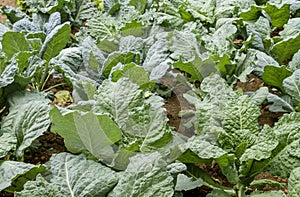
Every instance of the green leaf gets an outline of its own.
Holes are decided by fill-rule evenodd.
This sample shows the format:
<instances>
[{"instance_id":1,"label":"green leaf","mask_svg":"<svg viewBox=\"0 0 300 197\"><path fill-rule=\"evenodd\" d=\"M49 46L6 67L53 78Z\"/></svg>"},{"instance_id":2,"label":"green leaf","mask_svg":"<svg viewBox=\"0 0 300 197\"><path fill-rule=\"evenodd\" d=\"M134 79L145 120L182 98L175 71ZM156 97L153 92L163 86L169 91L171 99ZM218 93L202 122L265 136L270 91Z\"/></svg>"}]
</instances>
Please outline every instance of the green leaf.
<instances>
[{"instance_id":1,"label":"green leaf","mask_svg":"<svg viewBox=\"0 0 300 197\"><path fill-rule=\"evenodd\" d=\"M29 180L34 180L36 175L44 171L45 167L40 165L35 165L22 162L10 161L1 161L0 164L0 189L1 191L5 189L7 189L11 191L15 191L15 190L19 191L23 189L23 185Z\"/></svg>"},{"instance_id":2,"label":"green leaf","mask_svg":"<svg viewBox=\"0 0 300 197\"><path fill-rule=\"evenodd\" d=\"M241 96L236 100L231 101L228 106L225 110L225 117L223 123L223 127L224 131L219 138L219 143L224 147L234 150L236 146L245 141L251 144L253 139L254 135L258 133L258 124L257 120L260 115L260 111L258 106L252 100L252 99L247 96Z\"/></svg>"},{"instance_id":3,"label":"green leaf","mask_svg":"<svg viewBox=\"0 0 300 197\"><path fill-rule=\"evenodd\" d=\"M283 84L283 80L292 75L292 72L288 70L287 69L285 66L278 67L272 66L265 66L263 75L262 76L263 81L268 85L271 86L278 88L283 92L284 92Z\"/></svg>"},{"instance_id":4,"label":"green leaf","mask_svg":"<svg viewBox=\"0 0 300 197\"><path fill-rule=\"evenodd\" d=\"M21 93L18 93L9 98L12 100L10 102L15 101L19 101L10 107L10 111L3 121L1 127L1 133L9 133L16 136L17 140L16 155L19 158L21 158L25 149L31 145L33 141L43 134L48 128L50 124L50 119L48 114L50 110L49 100L45 99L40 99L39 96L34 96L37 94L32 93L32 97L36 100L32 100L26 103L24 102L29 98L21 98L25 95Z\"/></svg>"},{"instance_id":5,"label":"green leaf","mask_svg":"<svg viewBox=\"0 0 300 197\"><path fill-rule=\"evenodd\" d=\"M195 81L199 81L201 82L204 78L205 77L210 75L211 73L216 72L215 63L215 62L210 59L203 60L199 57L197 56L190 62L183 63L182 59L181 59L173 64L174 67L179 69L191 75L191 77L189 80L193 82Z\"/></svg>"},{"instance_id":6,"label":"green leaf","mask_svg":"<svg viewBox=\"0 0 300 197\"><path fill-rule=\"evenodd\" d=\"M129 140L129 144L134 142L138 144L139 148L142 152L152 150L157 150L162 147L165 147L172 139L171 129L167 125L168 120L165 113L165 109L162 107L164 103L160 97L153 95L148 98L144 98L144 93L140 90L138 85L134 84L125 78L121 78L116 82L104 81L99 89L95 97L96 102L94 110L95 113L110 114L123 132L123 135Z\"/></svg>"},{"instance_id":7,"label":"green leaf","mask_svg":"<svg viewBox=\"0 0 300 197\"><path fill-rule=\"evenodd\" d=\"M76 26L81 27L83 22L84 22L88 19L92 18L98 10L94 3L88 0L76 0L72 5L71 10L72 12L73 22L75 25Z\"/></svg>"},{"instance_id":8,"label":"green leaf","mask_svg":"<svg viewBox=\"0 0 300 197\"><path fill-rule=\"evenodd\" d=\"M122 69L118 69L113 72L112 75L112 81L115 82L121 78L123 77L128 78L131 82L136 84L140 86L141 89L149 89L151 90L154 85L154 84L149 81L148 73L141 67L140 67L133 63L132 63L125 65Z\"/></svg>"},{"instance_id":9,"label":"green leaf","mask_svg":"<svg viewBox=\"0 0 300 197\"><path fill-rule=\"evenodd\" d=\"M201 139L200 137L193 137L195 138L190 138L187 143L180 145L179 144L179 148L183 154L178 158L178 160L184 163L196 163L206 162L206 163L211 161L214 159L218 159L227 154L227 152L222 149L221 148L206 141ZM193 156L196 160L194 162L192 159Z\"/></svg>"},{"instance_id":10,"label":"green leaf","mask_svg":"<svg viewBox=\"0 0 300 197\"><path fill-rule=\"evenodd\" d=\"M285 63L283 62L289 59L300 49L299 44L300 46L300 34L296 34L298 35L287 37L289 38L284 39L273 45L273 46L270 51L270 54L281 64Z\"/></svg>"},{"instance_id":11,"label":"green leaf","mask_svg":"<svg viewBox=\"0 0 300 197\"><path fill-rule=\"evenodd\" d=\"M255 192L249 195L251 196L248 197L271 197L269 196L276 197L286 197L285 193L282 191L269 191L265 192L262 193L260 192Z\"/></svg>"},{"instance_id":12,"label":"green leaf","mask_svg":"<svg viewBox=\"0 0 300 197\"><path fill-rule=\"evenodd\" d=\"M267 97L268 102L269 102L273 104L269 107L269 111L274 112L293 112L294 110L294 109L291 103L291 99L290 97L286 95L287 96L280 97L276 95L270 93Z\"/></svg>"},{"instance_id":13,"label":"green leaf","mask_svg":"<svg viewBox=\"0 0 300 197\"><path fill-rule=\"evenodd\" d=\"M100 159L103 158L105 159L107 153L108 147L112 145L121 139L121 135L122 135L121 131L113 121L108 116L104 115L96 115L90 112L86 114L81 115L75 112L73 116L77 132L83 144L88 151L96 157ZM110 156L113 157L113 155Z\"/></svg>"},{"instance_id":14,"label":"green leaf","mask_svg":"<svg viewBox=\"0 0 300 197\"><path fill-rule=\"evenodd\" d=\"M178 60L182 57L183 62L188 62L193 60L197 57L195 56L200 56L200 47L197 42L196 35L190 32L185 31L187 32L179 31L175 30L171 35L170 42L168 47L173 53L169 56L173 59Z\"/></svg>"},{"instance_id":15,"label":"green leaf","mask_svg":"<svg viewBox=\"0 0 300 197\"><path fill-rule=\"evenodd\" d=\"M291 173L290 178L289 176L288 189L288 197L296 197L300 195L300 168L298 167L299 168L295 168Z\"/></svg>"},{"instance_id":16,"label":"green leaf","mask_svg":"<svg viewBox=\"0 0 300 197\"><path fill-rule=\"evenodd\" d=\"M283 80L283 85L284 91L292 97L293 104L296 106L298 106L300 103L300 69L298 69L289 77Z\"/></svg>"},{"instance_id":17,"label":"green leaf","mask_svg":"<svg viewBox=\"0 0 300 197\"><path fill-rule=\"evenodd\" d=\"M8 58L12 58L14 55L15 54L22 51L29 51L29 45L25 38L25 37L22 33L16 32L11 32L9 31L5 33L2 38L2 49Z\"/></svg>"},{"instance_id":18,"label":"green leaf","mask_svg":"<svg viewBox=\"0 0 300 197\"><path fill-rule=\"evenodd\" d=\"M211 193L207 194L207 196L205 197L221 197L219 196L226 197L231 197L231 195L230 195L226 192L220 189L214 189Z\"/></svg>"},{"instance_id":19,"label":"green leaf","mask_svg":"<svg viewBox=\"0 0 300 197\"><path fill-rule=\"evenodd\" d=\"M20 20L25 17L26 17L26 14L18 9L14 7L10 6L2 6L1 11L6 15L8 19L12 24Z\"/></svg>"},{"instance_id":20,"label":"green leaf","mask_svg":"<svg viewBox=\"0 0 300 197\"><path fill-rule=\"evenodd\" d=\"M27 2L26 0L26 5L30 7L31 9L31 11L35 12L39 11L43 13L47 13L50 14L55 12L62 8L64 1L62 0L44 0L38 1L32 0L28 0Z\"/></svg>"},{"instance_id":21,"label":"green leaf","mask_svg":"<svg viewBox=\"0 0 300 197\"><path fill-rule=\"evenodd\" d=\"M275 5L270 4L272 3L267 3L267 5L264 9L270 17L271 19L272 25L275 27L283 27L283 25L287 23L290 17L290 5L288 4L286 4L279 8Z\"/></svg>"},{"instance_id":22,"label":"green leaf","mask_svg":"<svg viewBox=\"0 0 300 197\"><path fill-rule=\"evenodd\" d=\"M283 184L273 180L267 179L258 179L260 180L255 180L251 182L250 186L253 188L259 189L260 190L267 186L275 187L281 189L279 188L284 188L284 185Z\"/></svg>"},{"instance_id":23,"label":"green leaf","mask_svg":"<svg viewBox=\"0 0 300 197\"><path fill-rule=\"evenodd\" d=\"M14 82L14 78L16 74L18 71L18 65L16 60L15 59L12 63L5 67L5 69L0 76L0 87L6 87L8 85L13 83Z\"/></svg>"},{"instance_id":24,"label":"green leaf","mask_svg":"<svg viewBox=\"0 0 300 197\"><path fill-rule=\"evenodd\" d=\"M148 1L146 0L129 0L131 1L127 4L130 6L134 6L136 10L137 10L141 13L144 13L144 11L148 3Z\"/></svg>"},{"instance_id":25,"label":"green leaf","mask_svg":"<svg viewBox=\"0 0 300 197\"><path fill-rule=\"evenodd\" d=\"M0 158L2 158L6 156L8 152L14 149L15 149L17 142L17 138L13 134L7 133L2 133L4 134L0 136Z\"/></svg>"},{"instance_id":26,"label":"green leaf","mask_svg":"<svg viewBox=\"0 0 300 197\"><path fill-rule=\"evenodd\" d=\"M125 195L130 196L155 196L166 197L173 196L174 193L173 188L173 178L167 171L166 167L166 163L159 153L155 152L154 153L139 155L130 158L130 162L127 168L121 177L118 183L114 189L109 193L108 197L112 197Z\"/></svg>"},{"instance_id":27,"label":"green leaf","mask_svg":"<svg viewBox=\"0 0 300 197\"><path fill-rule=\"evenodd\" d=\"M99 163L88 159L83 155L72 155L68 153L59 153L61 154L52 155L48 164L47 173L51 173L47 180L40 177L38 177L37 181L32 181L25 184L24 188L21 192L17 192L15 196L43 196L47 195L52 194L52 196L86 196L90 195L95 196L106 196L107 194L114 186L118 181L118 176L115 172Z\"/></svg>"},{"instance_id":28,"label":"green leaf","mask_svg":"<svg viewBox=\"0 0 300 197\"><path fill-rule=\"evenodd\" d=\"M55 107L50 111L50 115L52 124L51 128L51 132L59 134L60 136L64 138L64 143L68 150L73 153L80 153L85 150L85 146L81 140L79 135L77 131L73 116L75 114L71 112L73 111L63 111L61 112L59 108Z\"/></svg>"},{"instance_id":29,"label":"green leaf","mask_svg":"<svg viewBox=\"0 0 300 197\"><path fill-rule=\"evenodd\" d=\"M69 40L71 31L69 23L64 23L64 24L56 26L47 36L44 43L43 42L42 48L40 52L40 56L45 60L48 62L49 62L51 58L57 55L67 44Z\"/></svg>"},{"instance_id":30,"label":"green leaf","mask_svg":"<svg viewBox=\"0 0 300 197\"><path fill-rule=\"evenodd\" d=\"M186 191L194 189L198 187L201 187L203 184L202 180L203 179L199 178L196 180L192 180L194 179L183 174L179 174L177 177L176 185L175 187L175 191Z\"/></svg>"},{"instance_id":31,"label":"green leaf","mask_svg":"<svg viewBox=\"0 0 300 197\"><path fill-rule=\"evenodd\" d=\"M131 52L123 54L121 53L115 52L111 54L110 54L104 63L104 65L102 71L103 76L108 77L111 71L111 69L119 63L126 64L133 62L135 62L136 54L135 54Z\"/></svg>"},{"instance_id":32,"label":"green leaf","mask_svg":"<svg viewBox=\"0 0 300 197\"><path fill-rule=\"evenodd\" d=\"M298 50L293 56L292 60L289 62L288 66L289 70L294 71L298 69L300 69L300 62L299 64L300 60L300 50Z\"/></svg>"},{"instance_id":33,"label":"green leaf","mask_svg":"<svg viewBox=\"0 0 300 197\"><path fill-rule=\"evenodd\" d=\"M281 176L282 177L288 177L293 169L300 166L299 160L300 158L300 151L299 142L300 144L299 126L300 114L296 112L291 112L293 113L283 115L280 120L276 123L273 129L279 143L279 144L276 148L272 153L272 158L268 161L269 165L268 169L272 174Z\"/></svg>"}]
</instances>

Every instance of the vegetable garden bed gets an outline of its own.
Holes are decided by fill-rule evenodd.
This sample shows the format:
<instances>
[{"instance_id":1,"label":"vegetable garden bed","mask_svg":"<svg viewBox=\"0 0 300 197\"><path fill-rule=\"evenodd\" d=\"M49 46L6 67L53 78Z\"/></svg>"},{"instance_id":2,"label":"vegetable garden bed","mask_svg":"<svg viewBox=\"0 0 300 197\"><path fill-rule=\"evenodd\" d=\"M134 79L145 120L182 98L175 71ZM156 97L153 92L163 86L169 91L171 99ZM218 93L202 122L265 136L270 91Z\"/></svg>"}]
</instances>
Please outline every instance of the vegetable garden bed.
<instances>
[{"instance_id":1,"label":"vegetable garden bed","mask_svg":"<svg viewBox=\"0 0 300 197\"><path fill-rule=\"evenodd\" d=\"M300 197L300 50L300 2L293 0L286 1L200 0L151 0L108 0L92 2L88 0L56 0L38 1L17 1L18 8L7 6L0 8L7 18L0 26L0 196L157 196L225 196L250 197L281 196Z\"/></svg>"}]
</instances>

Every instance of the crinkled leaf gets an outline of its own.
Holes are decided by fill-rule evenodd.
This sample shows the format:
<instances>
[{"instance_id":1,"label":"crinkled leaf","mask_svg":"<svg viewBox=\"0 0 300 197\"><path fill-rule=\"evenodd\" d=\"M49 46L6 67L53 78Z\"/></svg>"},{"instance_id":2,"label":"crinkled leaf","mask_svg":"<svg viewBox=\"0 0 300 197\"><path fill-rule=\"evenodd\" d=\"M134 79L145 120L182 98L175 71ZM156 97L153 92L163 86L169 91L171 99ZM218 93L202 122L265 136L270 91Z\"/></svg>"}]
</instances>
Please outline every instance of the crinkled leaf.
<instances>
[{"instance_id":1,"label":"crinkled leaf","mask_svg":"<svg viewBox=\"0 0 300 197\"><path fill-rule=\"evenodd\" d=\"M88 19L92 18L95 14L98 11L96 6L95 3L92 2L88 0L77 0L73 2L72 1L72 6L71 8L73 20L73 22L76 26L80 27L84 21L85 22Z\"/></svg>"},{"instance_id":2,"label":"crinkled leaf","mask_svg":"<svg viewBox=\"0 0 300 197\"><path fill-rule=\"evenodd\" d=\"M162 99L157 96L152 96L146 99L145 99L142 91L140 90L138 85L131 83L127 78L121 78L116 82L104 81L99 89L95 97L96 103L94 112L99 113L107 113L111 115L127 137L132 140L138 141L140 150L144 151L148 151L156 147L156 149L169 143L172 138L169 127L167 125L167 119L164 108L162 108L163 104Z\"/></svg>"},{"instance_id":3,"label":"crinkled leaf","mask_svg":"<svg viewBox=\"0 0 300 197\"><path fill-rule=\"evenodd\" d=\"M163 34L157 35L158 39L149 49L147 53L146 57L143 64L144 69L148 72L152 72L153 69L161 64L161 63L166 61L169 55L169 51L167 47L168 41L166 38L166 35L162 33Z\"/></svg>"},{"instance_id":4,"label":"crinkled leaf","mask_svg":"<svg viewBox=\"0 0 300 197\"><path fill-rule=\"evenodd\" d=\"M300 169L299 167L295 169L291 172L290 178L289 176L288 189L288 197L296 197L300 195Z\"/></svg>"},{"instance_id":5,"label":"crinkled leaf","mask_svg":"<svg viewBox=\"0 0 300 197\"><path fill-rule=\"evenodd\" d=\"M43 42L42 48L40 52L40 56L45 60L48 62L51 58L55 56L65 47L69 40L71 31L69 23L64 23L64 24L56 26L47 36L44 43Z\"/></svg>"},{"instance_id":6,"label":"crinkled leaf","mask_svg":"<svg viewBox=\"0 0 300 197\"><path fill-rule=\"evenodd\" d=\"M15 190L19 190L23 189L23 185L29 180L33 180L37 174L43 172L45 168L44 166L30 164L28 163L12 161L1 161L0 164L0 190L3 190L7 188L11 191Z\"/></svg>"},{"instance_id":7,"label":"crinkled leaf","mask_svg":"<svg viewBox=\"0 0 300 197\"><path fill-rule=\"evenodd\" d=\"M7 55L8 58L12 58L14 55L15 54L22 51L27 51L29 50L29 46L27 41L26 41L25 37L22 33L9 31L5 33L2 38L2 48L3 52Z\"/></svg>"},{"instance_id":8,"label":"crinkled leaf","mask_svg":"<svg viewBox=\"0 0 300 197\"><path fill-rule=\"evenodd\" d=\"M49 17L48 22L47 22L43 25L43 29L46 33L47 36L56 26L57 26L61 24L61 16L59 12L56 12L52 13Z\"/></svg>"},{"instance_id":9,"label":"crinkled leaf","mask_svg":"<svg viewBox=\"0 0 300 197\"><path fill-rule=\"evenodd\" d=\"M39 96L32 96L37 100L32 100L26 103L22 103L22 100L27 100L26 98L22 99L17 97L23 96L20 94L16 94L10 98L13 100L21 100L22 104L12 105L9 113L5 118L1 126L1 132L6 133L14 134L17 138L17 146L16 153L17 157L21 158L25 149L30 146L33 141L43 134L48 128L50 124L50 120L49 116L50 106L47 99L39 99Z\"/></svg>"},{"instance_id":10,"label":"crinkled leaf","mask_svg":"<svg viewBox=\"0 0 300 197\"><path fill-rule=\"evenodd\" d=\"M132 36L128 36L126 37L122 37L120 41L120 47L119 51L122 53L126 53L131 52L136 53L140 53L142 50L144 46L144 42L142 38Z\"/></svg>"},{"instance_id":11,"label":"crinkled leaf","mask_svg":"<svg viewBox=\"0 0 300 197\"><path fill-rule=\"evenodd\" d=\"M33 195L38 196L42 196L46 195L48 196L65 197L65 195L61 193L58 187L49 186L49 182L44 178L43 178L41 174L38 174L35 181L33 182L28 182L24 185L24 189L22 191L14 193L14 196L19 197L30 197Z\"/></svg>"},{"instance_id":12,"label":"crinkled leaf","mask_svg":"<svg viewBox=\"0 0 300 197\"><path fill-rule=\"evenodd\" d=\"M212 53L221 57L225 55L234 51L233 43L232 41L237 31L237 27L231 23L233 22L231 21L218 21L223 25L221 25L212 33L208 35L203 36L202 40L204 41L205 45L204 45L206 49L210 51Z\"/></svg>"},{"instance_id":13,"label":"crinkled leaf","mask_svg":"<svg viewBox=\"0 0 300 197\"><path fill-rule=\"evenodd\" d=\"M29 32L35 32L39 30L37 26L27 18L24 18L20 20L13 24L13 31L22 32L22 31Z\"/></svg>"},{"instance_id":14,"label":"crinkled leaf","mask_svg":"<svg viewBox=\"0 0 300 197\"><path fill-rule=\"evenodd\" d=\"M115 172L99 163L92 160L88 160L84 155L72 155L68 153L60 153L51 157L48 165L48 169L50 175L47 180L38 177L37 181L28 182L25 186L25 189L18 193L17 192L18 196L37 196L42 194L42 196L51 194L54 196L86 196L90 195L97 196L106 196L107 194L114 186L118 181L118 176ZM44 187L40 187L41 184Z\"/></svg>"},{"instance_id":15,"label":"crinkled leaf","mask_svg":"<svg viewBox=\"0 0 300 197\"><path fill-rule=\"evenodd\" d=\"M0 158L2 158L6 156L8 152L14 149L15 149L17 142L17 137L10 133L3 133L0 137Z\"/></svg>"},{"instance_id":16,"label":"crinkled leaf","mask_svg":"<svg viewBox=\"0 0 300 197\"><path fill-rule=\"evenodd\" d=\"M269 166L268 170L270 170L274 175L278 175L282 177L288 177L292 170L297 167L300 167L299 158L300 160L300 145L299 147L300 139L299 129L300 127L299 122L300 118L300 114L296 112L291 112L293 113L283 115L283 116L275 125L273 129L279 143L279 144L272 154L272 158L269 161Z\"/></svg>"},{"instance_id":17,"label":"crinkled leaf","mask_svg":"<svg viewBox=\"0 0 300 197\"><path fill-rule=\"evenodd\" d=\"M50 64L60 67L62 70L67 71L70 69L75 73L77 72L82 65L83 64L82 53L81 49L77 47L70 47L72 48L67 48L62 50L56 57L51 59Z\"/></svg>"},{"instance_id":18,"label":"crinkled leaf","mask_svg":"<svg viewBox=\"0 0 300 197\"><path fill-rule=\"evenodd\" d=\"M287 69L285 66L278 67L272 66L266 66L264 67L264 71L262 77L262 78L266 84L280 89L283 93L284 91L283 84L282 84L284 79L292 75L292 72L288 70Z\"/></svg>"},{"instance_id":19,"label":"crinkled leaf","mask_svg":"<svg viewBox=\"0 0 300 197\"><path fill-rule=\"evenodd\" d=\"M168 197L174 195L173 186L173 178L167 171L166 167L166 163L162 157L157 152L149 154L139 155L130 158L130 162L127 168L121 177L118 183L114 189L110 192L108 196L111 197L126 195L131 196L155 196Z\"/></svg>"},{"instance_id":20,"label":"crinkled leaf","mask_svg":"<svg viewBox=\"0 0 300 197\"><path fill-rule=\"evenodd\" d=\"M180 145L179 144L179 148L182 153L182 155L177 159L180 161L184 163L195 163L208 162L214 160L212 159L217 159L227 154L227 152L221 149L221 148L206 141L201 139L200 137L193 137L195 138L190 138L187 143Z\"/></svg>"},{"instance_id":21,"label":"crinkled leaf","mask_svg":"<svg viewBox=\"0 0 300 197\"><path fill-rule=\"evenodd\" d=\"M18 71L18 65L16 61L14 60L13 62L5 67L5 69L0 76L0 87L6 87L8 85L13 83L14 82L14 78L16 74Z\"/></svg>"},{"instance_id":22,"label":"crinkled leaf","mask_svg":"<svg viewBox=\"0 0 300 197\"><path fill-rule=\"evenodd\" d=\"M43 13L47 13L50 14L57 11L62 8L64 1L62 0L44 0L38 1L32 0L28 0L27 2L26 0L26 5L30 7L32 12L33 11L35 12L39 11Z\"/></svg>"}]
</instances>

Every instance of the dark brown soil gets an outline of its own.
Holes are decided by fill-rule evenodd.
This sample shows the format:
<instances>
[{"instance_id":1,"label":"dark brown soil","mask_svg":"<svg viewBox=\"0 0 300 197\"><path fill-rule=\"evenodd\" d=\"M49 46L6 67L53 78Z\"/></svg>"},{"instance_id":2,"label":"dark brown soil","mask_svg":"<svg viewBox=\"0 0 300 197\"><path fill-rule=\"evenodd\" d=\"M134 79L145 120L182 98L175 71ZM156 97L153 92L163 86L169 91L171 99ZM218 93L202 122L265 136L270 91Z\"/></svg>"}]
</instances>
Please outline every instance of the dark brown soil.
<instances>
[{"instance_id":1,"label":"dark brown soil","mask_svg":"<svg viewBox=\"0 0 300 197\"><path fill-rule=\"evenodd\" d=\"M56 134L46 131L43 135L38 138L38 140L41 144L37 150L26 152L24 158L24 162L28 163L37 164L43 164L47 162L53 154L56 154L62 152L67 152L67 150L64 144L63 138Z\"/></svg>"}]
</instances>

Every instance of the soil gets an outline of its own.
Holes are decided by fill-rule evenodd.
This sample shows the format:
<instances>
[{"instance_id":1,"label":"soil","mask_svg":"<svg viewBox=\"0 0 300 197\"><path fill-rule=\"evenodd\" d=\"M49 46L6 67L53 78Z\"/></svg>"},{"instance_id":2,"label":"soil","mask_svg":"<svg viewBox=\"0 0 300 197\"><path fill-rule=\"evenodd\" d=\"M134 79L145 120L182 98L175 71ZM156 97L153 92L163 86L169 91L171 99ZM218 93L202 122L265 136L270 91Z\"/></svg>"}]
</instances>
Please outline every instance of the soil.
<instances>
[{"instance_id":1,"label":"soil","mask_svg":"<svg viewBox=\"0 0 300 197\"><path fill-rule=\"evenodd\" d=\"M11 6L15 7L16 5L15 6L15 1L13 0L0 0L0 8L2 8L2 6L7 5L7 6ZM0 22L2 22L6 20L6 16L5 16L1 14L0 15Z\"/></svg>"}]
</instances>

